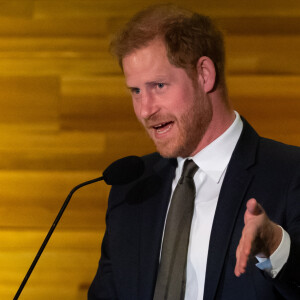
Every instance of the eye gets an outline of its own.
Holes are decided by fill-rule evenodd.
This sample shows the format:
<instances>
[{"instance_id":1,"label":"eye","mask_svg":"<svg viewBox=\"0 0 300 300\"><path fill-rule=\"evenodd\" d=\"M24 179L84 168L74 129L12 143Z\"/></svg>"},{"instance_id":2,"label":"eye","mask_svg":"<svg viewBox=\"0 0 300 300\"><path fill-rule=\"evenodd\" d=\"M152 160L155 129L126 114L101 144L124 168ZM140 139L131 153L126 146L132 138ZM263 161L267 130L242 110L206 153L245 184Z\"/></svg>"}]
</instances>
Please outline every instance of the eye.
<instances>
[{"instance_id":1,"label":"eye","mask_svg":"<svg viewBox=\"0 0 300 300\"><path fill-rule=\"evenodd\" d=\"M140 94L141 90L140 92L140 88L132 88L131 91L133 94Z\"/></svg>"},{"instance_id":2,"label":"eye","mask_svg":"<svg viewBox=\"0 0 300 300\"><path fill-rule=\"evenodd\" d=\"M157 86L160 90L161 89L166 85L163 83L158 83Z\"/></svg>"}]
</instances>

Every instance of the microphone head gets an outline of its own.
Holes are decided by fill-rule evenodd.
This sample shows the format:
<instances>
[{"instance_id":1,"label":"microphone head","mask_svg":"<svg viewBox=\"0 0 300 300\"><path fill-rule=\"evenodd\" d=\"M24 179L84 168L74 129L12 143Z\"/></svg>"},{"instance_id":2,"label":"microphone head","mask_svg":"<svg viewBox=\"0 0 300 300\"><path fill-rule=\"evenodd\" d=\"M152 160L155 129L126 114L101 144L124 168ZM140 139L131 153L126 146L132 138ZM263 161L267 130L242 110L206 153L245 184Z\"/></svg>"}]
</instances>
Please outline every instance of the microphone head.
<instances>
[{"instance_id":1,"label":"microphone head","mask_svg":"<svg viewBox=\"0 0 300 300\"><path fill-rule=\"evenodd\" d=\"M129 156L118 160L114 162L105 169L103 173L103 178L105 182L109 185L117 185L126 184L139 178L143 173L145 168L143 160L137 156Z\"/></svg>"}]
</instances>

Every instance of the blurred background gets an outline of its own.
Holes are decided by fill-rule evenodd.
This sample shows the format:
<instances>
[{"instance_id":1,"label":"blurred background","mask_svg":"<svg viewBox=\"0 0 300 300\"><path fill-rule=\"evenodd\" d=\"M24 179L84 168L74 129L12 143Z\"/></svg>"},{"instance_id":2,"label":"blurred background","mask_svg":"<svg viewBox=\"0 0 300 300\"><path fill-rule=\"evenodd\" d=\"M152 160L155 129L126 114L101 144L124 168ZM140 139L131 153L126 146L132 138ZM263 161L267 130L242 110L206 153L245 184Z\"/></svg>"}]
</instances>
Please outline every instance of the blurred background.
<instances>
[{"instance_id":1,"label":"blurred background","mask_svg":"<svg viewBox=\"0 0 300 300\"><path fill-rule=\"evenodd\" d=\"M129 154L141 155L153 151L154 147L133 115L130 98L117 63L108 51L110 36L134 13L150 4L161 2L152 0L8 0L0 2L0 264L0 299L12 299L64 200L71 188L80 182L100 176L107 165L116 159ZM178 0L172 2L211 16L224 29L227 51L227 69L230 98L234 106L255 128L262 135L292 144L300 145L300 0L204 0L200 1ZM86 299L87 290L95 274L100 254L100 246L105 226L105 213L109 188L103 183L98 183L81 190L75 195L19 299L68 300Z\"/></svg>"}]
</instances>

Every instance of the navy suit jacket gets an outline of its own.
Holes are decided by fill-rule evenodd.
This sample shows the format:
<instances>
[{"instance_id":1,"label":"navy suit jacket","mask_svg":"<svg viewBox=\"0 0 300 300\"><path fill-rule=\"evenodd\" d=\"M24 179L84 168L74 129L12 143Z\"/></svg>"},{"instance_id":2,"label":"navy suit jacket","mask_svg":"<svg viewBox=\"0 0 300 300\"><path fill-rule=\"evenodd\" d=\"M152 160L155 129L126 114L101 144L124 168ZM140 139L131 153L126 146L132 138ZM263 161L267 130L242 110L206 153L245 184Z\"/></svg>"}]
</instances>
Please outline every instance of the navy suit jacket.
<instances>
[{"instance_id":1,"label":"navy suit jacket","mask_svg":"<svg viewBox=\"0 0 300 300\"><path fill-rule=\"evenodd\" d=\"M274 299L300 299L300 149L259 137L244 119L244 127L229 164L220 193L213 223L209 247L204 293L204 300L223 299L233 300ZM116 299L123 300L152 300L158 267L163 228L177 162L176 159L165 159L156 153L143 157L146 168L144 175L138 180L126 185L112 187L109 199L106 222L107 226L103 241L98 271L89 290L88 300ZM235 254L244 224L243 219L247 200L254 197L264 208L270 219L279 224L288 232L291 238L291 249L288 261L274 280L255 267L256 259L251 257L245 274L238 278L234 276Z\"/></svg>"}]
</instances>

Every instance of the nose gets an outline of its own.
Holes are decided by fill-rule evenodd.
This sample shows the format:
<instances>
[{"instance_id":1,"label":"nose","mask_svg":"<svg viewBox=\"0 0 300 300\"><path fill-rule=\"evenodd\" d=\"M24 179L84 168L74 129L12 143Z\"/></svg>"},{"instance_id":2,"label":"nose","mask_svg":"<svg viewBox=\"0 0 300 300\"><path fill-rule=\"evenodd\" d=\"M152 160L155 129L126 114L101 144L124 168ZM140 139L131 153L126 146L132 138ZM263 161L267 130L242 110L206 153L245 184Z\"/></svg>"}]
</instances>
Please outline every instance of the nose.
<instances>
[{"instance_id":1,"label":"nose","mask_svg":"<svg viewBox=\"0 0 300 300\"><path fill-rule=\"evenodd\" d=\"M149 119L152 116L159 110L158 105L155 98L151 93L152 92L145 91L142 96L140 100L139 114L141 118L145 119Z\"/></svg>"}]
</instances>

